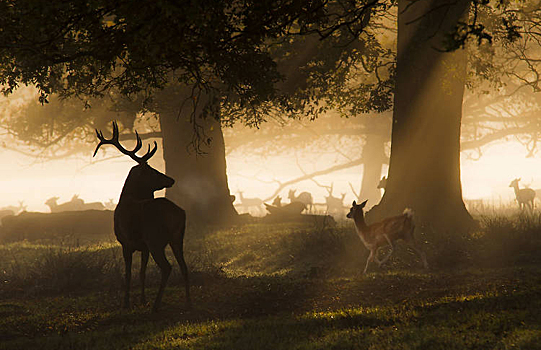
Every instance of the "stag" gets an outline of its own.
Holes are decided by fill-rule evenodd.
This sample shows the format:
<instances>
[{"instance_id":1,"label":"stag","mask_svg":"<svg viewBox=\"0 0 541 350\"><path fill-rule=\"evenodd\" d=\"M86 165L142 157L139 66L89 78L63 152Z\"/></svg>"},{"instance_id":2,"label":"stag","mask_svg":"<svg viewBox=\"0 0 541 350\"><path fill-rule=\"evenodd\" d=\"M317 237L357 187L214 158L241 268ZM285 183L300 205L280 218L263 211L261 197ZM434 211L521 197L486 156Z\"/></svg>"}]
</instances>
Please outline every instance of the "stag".
<instances>
[{"instance_id":1,"label":"stag","mask_svg":"<svg viewBox=\"0 0 541 350\"><path fill-rule=\"evenodd\" d=\"M166 284L172 268L166 257L165 251L166 245L170 246L179 265L185 281L186 304L190 304L188 269L183 256L183 241L186 224L186 215L184 210L166 198L154 198L154 192L162 189L171 187L175 181L170 177L149 166L147 162L155 153L157 149L157 142L151 149L149 144L148 151L142 157L135 155L142 145L142 141L136 131L136 147L130 151L125 149L119 142L119 133L117 124L113 121L113 134L111 139L106 139L101 131L96 130L97 136L100 141L95 150L94 157L102 145L110 144L116 147L119 151L135 160L139 164L131 168L126 179L117 205L114 212L114 230L117 240L121 243L125 265L125 284L124 307L128 308L130 304L129 300L131 277L132 256L135 251L141 251L141 268L140 272L141 290L141 303L146 304L145 291L145 273L150 253L161 271L161 283L152 309L154 313L159 309Z\"/></svg>"},{"instance_id":2,"label":"stag","mask_svg":"<svg viewBox=\"0 0 541 350\"><path fill-rule=\"evenodd\" d=\"M521 210L528 208L533 211L533 204L536 193L533 189L527 188L519 189L519 185L520 177L512 181L509 186L513 188L515 193L516 199Z\"/></svg>"},{"instance_id":3,"label":"stag","mask_svg":"<svg viewBox=\"0 0 541 350\"><path fill-rule=\"evenodd\" d=\"M413 213L411 209L405 209L403 215L387 218L382 221L369 225L365 222L363 209L368 201L365 201L358 205L353 201L350 212L345 216L354 220L356 231L363 244L370 252L363 273L366 273L368 266L371 261L375 261L380 267L389 259L393 252L395 242L401 239L407 242L420 257L425 268L429 268L424 253L417 246L413 234L415 227L413 221ZM377 256L378 248L390 245L391 251L380 261Z\"/></svg>"}]
</instances>

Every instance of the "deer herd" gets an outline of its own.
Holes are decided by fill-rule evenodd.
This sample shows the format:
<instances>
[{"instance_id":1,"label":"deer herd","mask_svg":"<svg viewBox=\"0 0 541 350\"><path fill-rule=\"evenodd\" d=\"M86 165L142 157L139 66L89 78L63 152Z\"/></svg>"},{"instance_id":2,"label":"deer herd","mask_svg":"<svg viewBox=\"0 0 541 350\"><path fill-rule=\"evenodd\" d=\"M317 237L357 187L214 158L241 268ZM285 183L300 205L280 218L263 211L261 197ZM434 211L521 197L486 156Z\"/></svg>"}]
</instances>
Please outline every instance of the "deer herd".
<instances>
[{"instance_id":1,"label":"deer herd","mask_svg":"<svg viewBox=\"0 0 541 350\"><path fill-rule=\"evenodd\" d=\"M170 246L184 278L185 299L188 306L191 305L188 270L183 251L186 222L186 212L170 200L163 197L154 198L154 192L174 185L175 180L150 166L147 161L157 152L157 142L142 156L135 154L142 148L142 141L136 131L136 146L129 151L120 144L118 125L113 121L112 128L112 138L106 139L101 131L95 130L99 142L94 151L94 157L102 145L112 145L121 153L128 156L137 163L128 173L117 204L111 199L105 204L99 202L87 203L75 194L69 202L57 203L58 197L49 198L45 203L52 213L64 211L99 210L107 209L114 210L114 234L121 245L125 267L123 307L130 307L130 293L132 258L134 252L141 251L140 273L141 303L146 303L145 290L145 279L147 263L151 255L161 271L161 280L157 294L152 307L153 312L159 309L166 285L172 269L165 252L166 246ZM389 260L394 250L397 240L404 240L419 257L424 268L429 268L426 256L414 238L415 225L413 211L406 207L403 213L369 225L365 220L364 212L367 203L366 199L360 205L354 200L345 218L352 219L358 237L369 252L363 272L366 273L371 262L375 262L380 266ZM316 204L308 191L297 194L295 189L290 189L287 196L289 203L283 205L281 196L276 196L271 205L258 198L245 197L243 192L238 190L238 208L263 214L263 205L271 215L299 215L304 211L312 213ZM520 209L532 211L534 207L534 198L541 196L541 191L519 187L520 177L510 183ZM345 192L339 197L333 197L333 185L327 188L328 193L323 204L327 213L342 216L346 208L344 204ZM26 210L26 206L21 201L18 206L0 207L0 217L16 215ZM386 190L387 177L383 177L376 188ZM389 251L381 260L378 256L378 251L384 247L388 247ZM231 194L231 201L235 202L237 197Z\"/></svg>"}]
</instances>

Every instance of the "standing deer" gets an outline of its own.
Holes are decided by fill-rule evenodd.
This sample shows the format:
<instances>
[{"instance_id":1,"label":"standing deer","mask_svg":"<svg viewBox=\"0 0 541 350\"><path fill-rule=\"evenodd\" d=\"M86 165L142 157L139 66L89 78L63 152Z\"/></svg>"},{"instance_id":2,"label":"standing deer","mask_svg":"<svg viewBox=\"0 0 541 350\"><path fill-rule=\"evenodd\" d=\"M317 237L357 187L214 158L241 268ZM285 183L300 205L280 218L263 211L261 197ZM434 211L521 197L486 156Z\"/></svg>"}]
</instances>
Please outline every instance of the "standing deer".
<instances>
[{"instance_id":1,"label":"standing deer","mask_svg":"<svg viewBox=\"0 0 541 350\"><path fill-rule=\"evenodd\" d=\"M100 141L95 150L94 157L101 145L110 144L116 147L119 151L135 160L139 164L131 168L126 179L117 205L114 212L114 233L121 244L125 263L125 286L124 307L129 308L129 299L131 276L132 256L135 251L141 251L141 268L140 272L141 288L141 302L146 304L145 293L145 273L150 253L161 271L161 283L153 307L153 312L157 311L160 305L164 290L172 268L166 257L165 250L166 246L170 245L184 277L187 304L191 305L189 290L188 270L183 255L183 240L185 232L186 215L184 210L166 198L154 198L155 191L171 187L175 181L171 178L148 165L147 161L154 155L157 149L156 141L151 151L150 144L148 150L144 156L140 157L135 154L142 147L142 142L136 131L136 147L130 151L125 149L119 142L119 133L117 124L113 121L113 134L111 139L105 139L101 131L96 130L97 136Z\"/></svg>"},{"instance_id":2,"label":"standing deer","mask_svg":"<svg viewBox=\"0 0 541 350\"><path fill-rule=\"evenodd\" d=\"M245 198L242 191L237 191L238 195L239 193L239 198L241 202L240 206L244 208L244 210L248 212L251 208L255 209L257 210L259 214L263 214L264 212L262 208L263 202L264 201L259 198Z\"/></svg>"},{"instance_id":3,"label":"standing deer","mask_svg":"<svg viewBox=\"0 0 541 350\"><path fill-rule=\"evenodd\" d=\"M289 190L288 195L288 200L289 198L291 203L295 202L299 202L302 203L308 208L309 212L312 212L313 200L312 195L308 192L303 192L296 196L295 195L296 190Z\"/></svg>"},{"instance_id":4,"label":"standing deer","mask_svg":"<svg viewBox=\"0 0 541 350\"><path fill-rule=\"evenodd\" d=\"M529 188L519 189L519 184L518 184L521 179L517 178L512 181L509 186L513 188L515 193L516 199L518 203L520 209L523 210L528 207L533 211L533 204L536 193L534 190Z\"/></svg>"},{"instance_id":5,"label":"standing deer","mask_svg":"<svg viewBox=\"0 0 541 350\"><path fill-rule=\"evenodd\" d=\"M362 242L370 252L363 273L366 273L368 266L371 261L375 261L380 267L389 259L394 250L394 243L400 239L405 240L421 258L424 268L429 268L425 255L422 251L416 244L413 234L415 227L413 220L413 211L407 208L402 215L387 218L382 221L369 225L365 222L363 209L368 201L365 201L358 205L353 201L350 212L345 216L354 220L356 231ZM378 259L377 254L378 248L390 245L391 250L388 255L381 260Z\"/></svg>"}]
</instances>

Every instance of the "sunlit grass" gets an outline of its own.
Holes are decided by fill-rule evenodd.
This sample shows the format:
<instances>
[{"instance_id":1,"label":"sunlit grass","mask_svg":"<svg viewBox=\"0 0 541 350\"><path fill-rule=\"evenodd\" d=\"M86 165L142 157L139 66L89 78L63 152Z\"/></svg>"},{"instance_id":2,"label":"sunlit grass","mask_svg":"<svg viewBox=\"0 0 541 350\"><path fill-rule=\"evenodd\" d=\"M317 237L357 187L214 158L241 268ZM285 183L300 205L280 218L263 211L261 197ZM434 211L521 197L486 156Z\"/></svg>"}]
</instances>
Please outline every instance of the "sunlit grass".
<instances>
[{"instance_id":1,"label":"sunlit grass","mask_svg":"<svg viewBox=\"0 0 541 350\"><path fill-rule=\"evenodd\" d=\"M0 346L7 349L32 348L39 342L41 349L97 348L102 349L210 349L340 349L345 348L378 349L396 349L533 348L541 338L540 316L537 311L541 305L539 298L531 298L540 292L539 284L534 289L519 293L510 293L503 289L498 292L478 292L471 294L446 295L438 298L414 298L401 303L381 303L371 306L359 306L306 312L282 312L260 317L202 319L199 315L205 307L200 305L189 311L170 310L158 315L151 315L142 307L129 311L107 310L109 305L100 298L87 297L42 299L39 306L30 300L11 307L12 318L0 323L11 337ZM16 325L16 329L5 328L5 324ZM5 312L8 306L2 304L1 311Z\"/></svg>"}]
</instances>

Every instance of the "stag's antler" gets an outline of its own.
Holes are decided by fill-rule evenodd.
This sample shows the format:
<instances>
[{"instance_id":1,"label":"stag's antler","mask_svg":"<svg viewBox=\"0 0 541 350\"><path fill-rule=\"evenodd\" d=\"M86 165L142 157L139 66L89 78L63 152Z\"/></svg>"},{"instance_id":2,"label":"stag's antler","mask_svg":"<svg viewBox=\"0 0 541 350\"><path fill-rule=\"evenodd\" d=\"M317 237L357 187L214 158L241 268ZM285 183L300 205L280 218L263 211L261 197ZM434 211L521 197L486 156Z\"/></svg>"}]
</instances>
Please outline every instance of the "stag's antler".
<instances>
[{"instance_id":1,"label":"stag's antler","mask_svg":"<svg viewBox=\"0 0 541 350\"><path fill-rule=\"evenodd\" d=\"M140 164L145 163L154 155L157 149L157 144L154 140L154 146L151 151L150 145L148 145L148 149L146 154L144 156L140 157L136 155L136 152L140 150L142 146L142 142L140 137L135 130L136 138L136 144L135 148L131 151L125 149L119 142L119 134L117 122L113 121L112 123L113 127L113 134L111 139L105 139L102 132L95 128L97 136L100 141L95 150L93 156L97 155L97 152L101 145L108 144L114 145L120 152L129 156L134 160Z\"/></svg>"}]
</instances>

